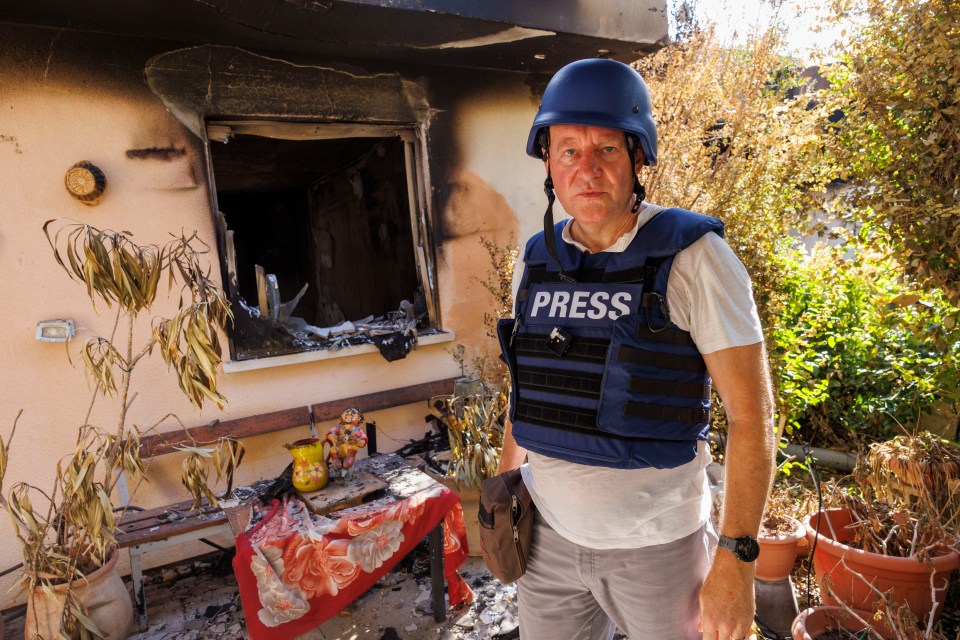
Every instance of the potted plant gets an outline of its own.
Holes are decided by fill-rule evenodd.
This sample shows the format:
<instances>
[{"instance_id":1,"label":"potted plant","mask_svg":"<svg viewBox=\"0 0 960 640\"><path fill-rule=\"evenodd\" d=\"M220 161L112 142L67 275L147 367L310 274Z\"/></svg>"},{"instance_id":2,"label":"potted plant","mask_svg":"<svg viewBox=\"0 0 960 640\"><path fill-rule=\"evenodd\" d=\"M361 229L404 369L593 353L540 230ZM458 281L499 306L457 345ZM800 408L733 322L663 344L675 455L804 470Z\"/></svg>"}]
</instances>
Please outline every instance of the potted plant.
<instances>
[{"instance_id":1,"label":"potted plant","mask_svg":"<svg viewBox=\"0 0 960 640\"><path fill-rule=\"evenodd\" d=\"M445 426L451 449L446 475L454 480L459 488L479 490L483 480L495 474L501 453L509 390L509 380L505 377L497 388L492 389L481 382L480 389L476 394L464 396L438 396L430 399L431 411Z\"/></svg>"},{"instance_id":2,"label":"potted plant","mask_svg":"<svg viewBox=\"0 0 960 640\"><path fill-rule=\"evenodd\" d=\"M450 454L443 482L460 495L463 508L470 555L479 555L480 549L477 515L479 509L480 487L483 480L496 474L502 448L505 418L508 408L509 378L503 377L497 387L493 388L488 383L480 381L476 393L461 396L455 395L435 396L429 403L431 412L444 427L450 444Z\"/></svg>"},{"instance_id":3,"label":"potted plant","mask_svg":"<svg viewBox=\"0 0 960 640\"><path fill-rule=\"evenodd\" d=\"M756 562L756 579L765 582L780 582L788 579L795 563L798 553L798 542L805 537L805 530L801 522L794 516L800 503L791 486L779 483L773 487L768 498L758 537L760 552Z\"/></svg>"},{"instance_id":4,"label":"potted plant","mask_svg":"<svg viewBox=\"0 0 960 640\"><path fill-rule=\"evenodd\" d=\"M884 640L898 637L888 619L884 617L877 620L871 612L836 606L822 606L808 609L800 613L794 621L792 627L792 640L817 640L825 637L858 639L877 638Z\"/></svg>"},{"instance_id":5,"label":"potted plant","mask_svg":"<svg viewBox=\"0 0 960 640\"><path fill-rule=\"evenodd\" d=\"M891 442L874 444L866 455L862 457L853 474L862 495L843 493L844 507L810 514L804 520L808 540L814 549L813 560L824 604L874 610L879 603L906 604L922 625L932 628L943 605L950 573L960 565L960 555L955 550L958 541L956 521L942 518L941 513L955 512L960 496L946 490L952 480L949 474L931 471L931 463L942 469L945 462L960 460L960 448L929 434L898 437ZM920 479L912 493L891 492L887 484L892 480L909 478ZM898 452L896 456L886 455L891 451Z\"/></svg>"},{"instance_id":6,"label":"potted plant","mask_svg":"<svg viewBox=\"0 0 960 640\"><path fill-rule=\"evenodd\" d=\"M176 374L180 389L198 409L208 400L222 408L225 398L217 391L216 378L222 354L218 335L231 315L228 303L199 260L207 248L195 235L176 237L163 246L134 244L129 233L100 230L85 224L69 224L54 232L49 221L43 226L55 258L70 278L84 285L96 311L103 305L115 310L114 337L91 337L79 352L94 385L92 402L100 395L116 401L116 425L109 430L90 423L90 410L80 423L74 449L56 467L51 488L45 489L29 482L17 482L4 494L3 480L16 447L13 441L20 414L6 443L0 440L0 502L12 518L17 538L23 549L22 585L27 594L27 637L49 638L126 637L134 620L130 598L115 568L117 557L116 526L125 506L115 510L112 499L122 477L134 491L145 476L139 453L141 429L127 421L127 412L136 395L131 393L131 378L138 364L157 349ZM174 317L154 319L150 335L143 345L135 345L136 328L142 313L151 311L162 282L179 289L180 305ZM196 464L186 465L183 480L195 492L211 495L205 481L206 469ZM240 452L232 443L227 453L217 452L216 460L231 469Z\"/></svg>"}]
</instances>

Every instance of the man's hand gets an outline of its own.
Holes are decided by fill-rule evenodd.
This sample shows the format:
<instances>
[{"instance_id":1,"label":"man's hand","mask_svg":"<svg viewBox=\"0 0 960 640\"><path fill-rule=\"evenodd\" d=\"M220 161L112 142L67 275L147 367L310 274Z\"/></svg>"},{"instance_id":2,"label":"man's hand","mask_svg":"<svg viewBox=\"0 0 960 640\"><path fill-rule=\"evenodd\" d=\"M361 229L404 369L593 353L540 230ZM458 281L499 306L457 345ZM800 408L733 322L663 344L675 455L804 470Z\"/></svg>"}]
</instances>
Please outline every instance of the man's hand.
<instances>
[{"instance_id":1,"label":"man's hand","mask_svg":"<svg viewBox=\"0 0 960 640\"><path fill-rule=\"evenodd\" d=\"M755 571L754 563L743 562L726 550L717 548L714 560L700 593L701 625L704 640L740 640L744 638L756 640L756 635L750 632L755 613L754 581Z\"/></svg>"}]
</instances>

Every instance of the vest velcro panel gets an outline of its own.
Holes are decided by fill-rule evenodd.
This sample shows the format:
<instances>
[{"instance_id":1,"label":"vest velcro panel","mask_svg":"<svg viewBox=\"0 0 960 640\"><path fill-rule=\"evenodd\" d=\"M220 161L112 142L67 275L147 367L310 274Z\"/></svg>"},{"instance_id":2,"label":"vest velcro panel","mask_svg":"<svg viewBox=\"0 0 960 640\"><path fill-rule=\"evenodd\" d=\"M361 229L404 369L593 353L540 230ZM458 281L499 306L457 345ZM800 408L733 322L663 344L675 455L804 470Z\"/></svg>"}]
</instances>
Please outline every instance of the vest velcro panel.
<instances>
[{"instance_id":1,"label":"vest velcro panel","mask_svg":"<svg viewBox=\"0 0 960 640\"><path fill-rule=\"evenodd\" d=\"M596 422L597 412L593 410L546 402L529 399L523 399L517 403L515 410L515 419L553 429L562 428L566 430L585 432L603 437L615 437L605 434L597 428Z\"/></svg>"},{"instance_id":2,"label":"vest velcro panel","mask_svg":"<svg viewBox=\"0 0 960 640\"><path fill-rule=\"evenodd\" d=\"M672 381L668 382L658 379L654 379L631 376L629 383L629 388L632 392L648 394L665 395L671 394L691 398L710 400L711 394L711 385L707 383L700 383Z\"/></svg>"},{"instance_id":3,"label":"vest velcro panel","mask_svg":"<svg viewBox=\"0 0 960 640\"><path fill-rule=\"evenodd\" d=\"M620 346L615 357L619 361L661 368L702 373L706 373L706 366L701 355L680 355L669 353L663 353L627 346Z\"/></svg>"},{"instance_id":4,"label":"vest velcro panel","mask_svg":"<svg viewBox=\"0 0 960 640\"><path fill-rule=\"evenodd\" d=\"M676 407L658 404L629 401L625 403L624 416L637 417L653 420L699 423L709 420L709 410Z\"/></svg>"},{"instance_id":5,"label":"vest velcro panel","mask_svg":"<svg viewBox=\"0 0 960 640\"><path fill-rule=\"evenodd\" d=\"M602 365L606 362L609 344L609 339L580 337L572 345L568 351L564 354L564 358L573 362L592 363ZM547 346L548 340L547 336L526 334L518 334L513 342L516 355L521 358L526 357L556 359L555 355Z\"/></svg>"},{"instance_id":6,"label":"vest velcro panel","mask_svg":"<svg viewBox=\"0 0 960 640\"><path fill-rule=\"evenodd\" d=\"M697 346L688 332L668 327L657 330L652 329L644 323L638 326L637 334L637 338L643 340L651 340L659 342L668 342L674 344L695 347Z\"/></svg>"},{"instance_id":7,"label":"vest velcro panel","mask_svg":"<svg viewBox=\"0 0 960 640\"><path fill-rule=\"evenodd\" d=\"M596 400L599 399L602 380L602 375L598 374L582 372L570 373L560 372L555 369L518 364L516 376L520 387L535 391L554 392L558 389L562 389L569 394Z\"/></svg>"}]
</instances>

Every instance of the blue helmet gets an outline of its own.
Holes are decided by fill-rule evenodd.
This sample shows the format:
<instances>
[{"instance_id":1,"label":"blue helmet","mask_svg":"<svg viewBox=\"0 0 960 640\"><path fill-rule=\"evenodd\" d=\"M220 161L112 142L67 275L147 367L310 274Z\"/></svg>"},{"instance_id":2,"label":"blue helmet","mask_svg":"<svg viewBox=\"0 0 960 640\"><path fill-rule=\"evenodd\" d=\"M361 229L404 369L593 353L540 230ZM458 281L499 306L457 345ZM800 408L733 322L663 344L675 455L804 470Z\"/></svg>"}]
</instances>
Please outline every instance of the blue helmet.
<instances>
[{"instance_id":1,"label":"blue helmet","mask_svg":"<svg viewBox=\"0 0 960 640\"><path fill-rule=\"evenodd\" d=\"M624 131L638 139L644 154L644 165L656 164L657 148L656 125L652 116L652 105L647 85L639 73L628 65L614 60L597 58L575 61L558 70L547 86L529 134L526 149L528 156L543 158L539 136L542 129L557 124L594 126Z\"/></svg>"}]
</instances>

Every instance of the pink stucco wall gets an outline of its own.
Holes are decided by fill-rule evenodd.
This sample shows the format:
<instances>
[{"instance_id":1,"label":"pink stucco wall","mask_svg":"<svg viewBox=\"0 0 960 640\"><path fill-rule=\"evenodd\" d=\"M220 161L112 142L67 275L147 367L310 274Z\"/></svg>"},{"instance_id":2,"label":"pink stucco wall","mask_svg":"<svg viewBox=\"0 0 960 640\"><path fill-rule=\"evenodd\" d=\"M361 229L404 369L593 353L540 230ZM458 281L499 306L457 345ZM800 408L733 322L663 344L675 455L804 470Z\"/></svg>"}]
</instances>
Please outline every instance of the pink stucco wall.
<instances>
[{"instance_id":1,"label":"pink stucco wall","mask_svg":"<svg viewBox=\"0 0 960 640\"><path fill-rule=\"evenodd\" d=\"M139 75L98 64L69 64L45 50L0 65L0 206L4 220L0 230L0 310L0 434L5 440L18 410L22 410L4 490L22 479L49 489L56 462L71 450L92 395L77 350L92 335L109 335L114 317L108 308L96 315L81 285L70 281L54 260L41 228L46 219L63 218L131 232L139 243L164 242L170 233L195 231L214 248L214 230L201 142L164 109ZM504 243L513 229L522 241L537 229L542 211L542 168L519 152L503 153L504 139L520 150L537 103L521 80L514 86L458 106L453 111L461 163L448 174L458 195L432 213L457 222L438 255L439 294L444 325L472 352L493 351L481 320L489 302L475 278L484 278L488 264L478 239L481 234ZM422 347L401 361L388 363L376 353L226 374L220 380L229 403L223 413L211 406L198 413L183 397L158 356L136 369L130 420L148 426L167 413L175 412L186 426L245 416L456 376L461 372L447 351L455 342ZM281 444L306 435L307 427L246 440L247 456L238 474L239 484L278 475L290 460ZM381 450L390 450L423 433L426 408L418 404L367 414L379 423ZM152 462L149 483L140 490L136 502L149 507L186 498L179 481L179 455L169 455ZM79 160L90 160L105 172L108 184L101 203L88 208L68 194L63 185L64 172ZM77 338L67 345L40 343L33 338L36 321L72 317L78 328ZM21 561L8 517L0 521L0 570ZM172 161L128 158L128 149L183 147L188 153ZM148 567L205 551L203 546L185 545L147 557ZM115 425L115 404L99 398L91 415L93 424ZM158 315L173 311L176 302L170 299L155 306ZM0 580L0 591L5 593L16 577L14 573ZM218 278L218 256L209 255Z\"/></svg>"}]
</instances>

